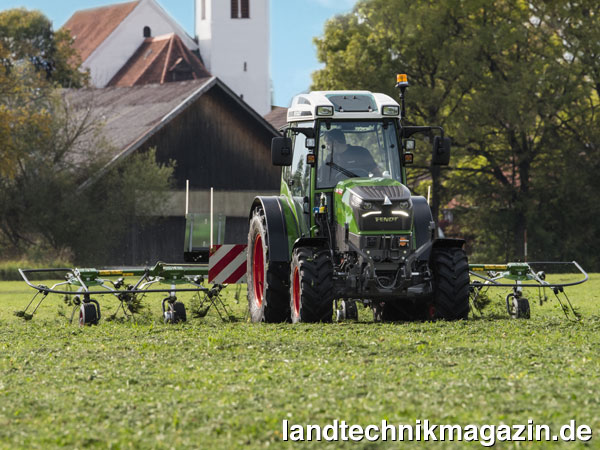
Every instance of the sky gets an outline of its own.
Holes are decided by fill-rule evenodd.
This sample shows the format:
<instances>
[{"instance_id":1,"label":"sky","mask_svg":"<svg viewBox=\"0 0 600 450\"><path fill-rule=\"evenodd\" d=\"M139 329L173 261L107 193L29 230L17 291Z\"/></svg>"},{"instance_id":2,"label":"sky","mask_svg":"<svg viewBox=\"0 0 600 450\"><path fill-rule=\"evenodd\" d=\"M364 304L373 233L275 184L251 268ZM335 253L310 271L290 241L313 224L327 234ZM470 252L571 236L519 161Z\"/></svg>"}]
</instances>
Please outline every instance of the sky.
<instances>
[{"instance_id":1,"label":"sky","mask_svg":"<svg viewBox=\"0 0 600 450\"><path fill-rule=\"evenodd\" d=\"M321 66L316 57L316 49L312 38L323 35L325 21L334 16L350 12L357 0L270 0L270 38L271 76L274 92L274 104L278 106L289 106L292 96L308 90L311 83L311 73ZM60 28L76 10L123 2L122 0L0 0L0 10L21 7L40 10L52 21L55 29ZM156 0L192 37L194 28L194 0Z\"/></svg>"}]
</instances>

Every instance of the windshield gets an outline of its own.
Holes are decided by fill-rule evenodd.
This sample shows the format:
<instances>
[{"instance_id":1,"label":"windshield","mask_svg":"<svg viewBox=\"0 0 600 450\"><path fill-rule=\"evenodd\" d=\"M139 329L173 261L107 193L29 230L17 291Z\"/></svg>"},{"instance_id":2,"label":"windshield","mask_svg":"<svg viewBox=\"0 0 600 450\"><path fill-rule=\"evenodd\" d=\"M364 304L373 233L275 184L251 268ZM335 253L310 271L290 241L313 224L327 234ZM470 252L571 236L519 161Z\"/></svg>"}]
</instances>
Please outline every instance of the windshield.
<instances>
[{"instance_id":1,"label":"windshield","mask_svg":"<svg viewBox=\"0 0 600 450\"><path fill-rule=\"evenodd\" d=\"M389 122L386 127L383 122L369 122L365 121L357 122L343 121L345 122L330 122L330 127L324 122L320 123L317 168L317 188L327 188L335 186L338 182L348 178L359 177L384 177L391 178L401 181L401 175L396 130L393 124Z\"/></svg>"}]
</instances>

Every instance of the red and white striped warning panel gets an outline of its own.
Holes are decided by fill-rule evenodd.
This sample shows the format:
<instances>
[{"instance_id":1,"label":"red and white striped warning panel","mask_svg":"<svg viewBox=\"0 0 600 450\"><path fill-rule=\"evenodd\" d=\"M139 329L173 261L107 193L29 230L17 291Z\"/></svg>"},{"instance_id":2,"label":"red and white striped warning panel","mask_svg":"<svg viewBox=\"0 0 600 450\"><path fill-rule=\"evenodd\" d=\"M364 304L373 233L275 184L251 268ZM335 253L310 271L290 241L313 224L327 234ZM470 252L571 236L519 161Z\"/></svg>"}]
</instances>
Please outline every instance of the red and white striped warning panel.
<instances>
[{"instance_id":1,"label":"red and white striped warning panel","mask_svg":"<svg viewBox=\"0 0 600 450\"><path fill-rule=\"evenodd\" d=\"M209 282L219 284L234 284L246 282L246 249L247 245L237 244L231 245L215 245L211 248L209 258Z\"/></svg>"}]
</instances>

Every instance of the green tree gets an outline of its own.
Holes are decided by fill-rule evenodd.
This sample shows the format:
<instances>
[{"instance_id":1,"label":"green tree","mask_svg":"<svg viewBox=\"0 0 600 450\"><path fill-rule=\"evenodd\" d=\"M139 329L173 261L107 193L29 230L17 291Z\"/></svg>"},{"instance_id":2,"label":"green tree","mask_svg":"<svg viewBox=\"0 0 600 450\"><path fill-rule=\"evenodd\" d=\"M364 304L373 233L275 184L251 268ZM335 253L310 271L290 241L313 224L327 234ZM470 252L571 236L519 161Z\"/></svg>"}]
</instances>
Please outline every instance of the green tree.
<instances>
[{"instance_id":1,"label":"green tree","mask_svg":"<svg viewBox=\"0 0 600 450\"><path fill-rule=\"evenodd\" d=\"M523 257L525 236L534 244L533 253L541 254L549 243L536 215L540 210L557 212L548 201L548 186L564 190L565 177L569 177L567 163L582 170L586 167L581 149L597 141L587 130L597 123L598 94L591 92L592 68L598 66L597 50L598 11L585 3L502 0L483 2L476 0L409 1L403 0L362 0L352 13L334 18L326 24L324 36L316 40L318 55L325 67L313 75L314 89L369 89L395 95L391 79L394 73L407 73L413 85L408 92L408 121L417 124L441 124L454 139L454 153L451 169L438 174L430 168L435 194L432 208L437 216L438 206L453 198L462 233L473 237L474 247L481 257Z\"/></svg>"},{"instance_id":2,"label":"green tree","mask_svg":"<svg viewBox=\"0 0 600 450\"><path fill-rule=\"evenodd\" d=\"M112 152L103 135L102 124L93 118L89 109L85 112L72 110L57 90L48 90L44 99L46 110L43 121L27 121L21 129L12 131L12 138L18 150L12 175L0 177L0 247L6 255L16 256L29 253L66 255L78 262L98 263L103 261L112 247L122 240L132 220L140 224L149 222L163 200L171 184L173 164L156 164L155 151L130 156L97 179L93 177L106 165ZM94 183L83 189L83 182L94 178Z\"/></svg>"},{"instance_id":3,"label":"green tree","mask_svg":"<svg viewBox=\"0 0 600 450\"><path fill-rule=\"evenodd\" d=\"M154 151L130 156L95 181L89 189L81 189L82 184L93 177L108 162L111 149L104 137L101 123L92 117L93 104L86 109L72 110L64 97L65 91L58 86L80 86L86 83L86 74L79 72L72 61L75 56L66 34L53 32L49 21L41 13L22 10L11 10L0 13L0 248L3 256L18 256L32 252L43 257L44 253L69 255L79 261L99 262L110 247L122 239L129 223L135 218L138 223L149 219L170 186L173 164L157 165Z\"/></svg>"},{"instance_id":4,"label":"green tree","mask_svg":"<svg viewBox=\"0 0 600 450\"><path fill-rule=\"evenodd\" d=\"M31 63L36 69L44 74L47 79L60 86L77 88L85 86L89 83L89 73L79 70L82 61L72 46L72 41L69 31L62 29L55 32L49 19L39 11L29 11L23 8L0 11L0 43L6 51L1 60L5 68L10 70L16 65L21 64L25 61Z\"/></svg>"}]
</instances>

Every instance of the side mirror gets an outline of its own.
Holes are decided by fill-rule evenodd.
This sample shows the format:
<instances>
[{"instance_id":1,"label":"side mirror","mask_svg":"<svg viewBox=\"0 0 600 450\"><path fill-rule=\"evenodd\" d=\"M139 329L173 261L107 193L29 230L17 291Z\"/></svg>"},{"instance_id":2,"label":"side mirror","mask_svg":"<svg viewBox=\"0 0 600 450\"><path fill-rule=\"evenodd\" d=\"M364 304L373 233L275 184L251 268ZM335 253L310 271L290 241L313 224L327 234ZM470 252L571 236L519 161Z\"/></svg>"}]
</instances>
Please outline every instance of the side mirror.
<instances>
[{"instance_id":1,"label":"side mirror","mask_svg":"<svg viewBox=\"0 0 600 450\"><path fill-rule=\"evenodd\" d=\"M292 142L291 138L285 137L276 137L272 139L271 148L272 164L276 166L291 166L293 157L292 150Z\"/></svg>"},{"instance_id":2,"label":"side mirror","mask_svg":"<svg viewBox=\"0 0 600 450\"><path fill-rule=\"evenodd\" d=\"M435 136L433 141L432 158L432 165L448 165L450 159L451 139L447 137L442 138L438 136Z\"/></svg>"}]
</instances>

